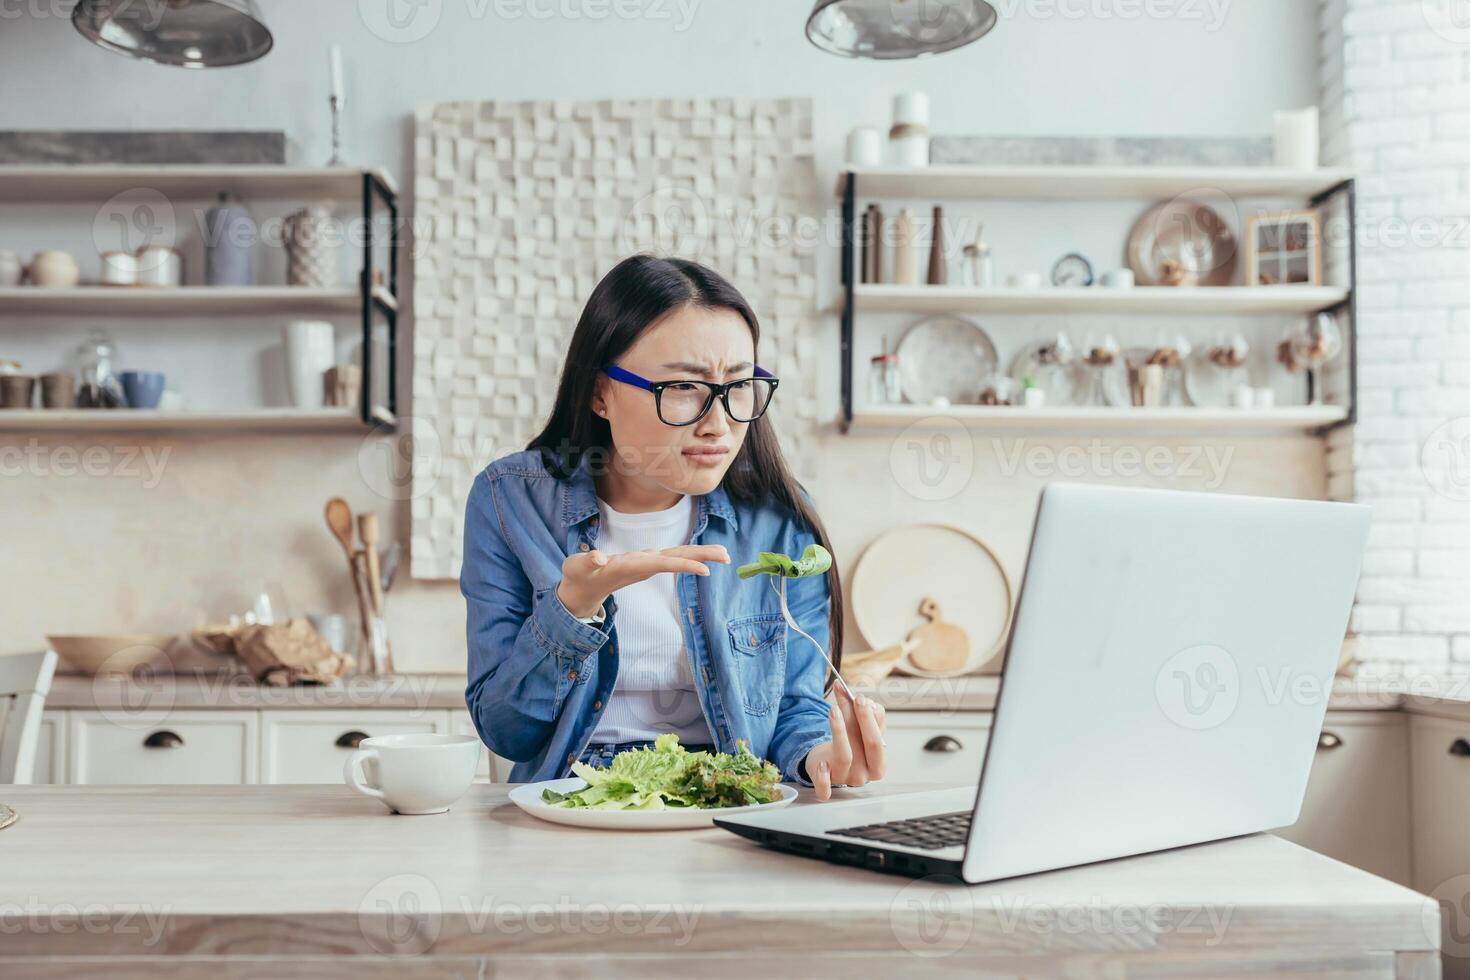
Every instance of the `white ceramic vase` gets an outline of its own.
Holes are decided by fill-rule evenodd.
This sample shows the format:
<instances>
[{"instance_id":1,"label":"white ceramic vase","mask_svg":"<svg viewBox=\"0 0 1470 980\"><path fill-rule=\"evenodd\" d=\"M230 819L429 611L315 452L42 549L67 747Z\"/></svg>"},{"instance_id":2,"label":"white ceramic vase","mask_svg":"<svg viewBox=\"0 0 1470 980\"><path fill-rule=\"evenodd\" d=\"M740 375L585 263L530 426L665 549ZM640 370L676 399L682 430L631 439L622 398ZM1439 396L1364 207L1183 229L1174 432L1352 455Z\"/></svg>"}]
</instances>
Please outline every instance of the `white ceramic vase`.
<instances>
[{"instance_id":1,"label":"white ceramic vase","mask_svg":"<svg viewBox=\"0 0 1470 980\"><path fill-rule=\"evenodd\" d=\"M324 401L323 373L335 363L335 337L333 325L328 321L300 320L289 323L283 330L285 346L287 383L293 405L299 408L322 408Z\"/></svg>"}]
</instances>

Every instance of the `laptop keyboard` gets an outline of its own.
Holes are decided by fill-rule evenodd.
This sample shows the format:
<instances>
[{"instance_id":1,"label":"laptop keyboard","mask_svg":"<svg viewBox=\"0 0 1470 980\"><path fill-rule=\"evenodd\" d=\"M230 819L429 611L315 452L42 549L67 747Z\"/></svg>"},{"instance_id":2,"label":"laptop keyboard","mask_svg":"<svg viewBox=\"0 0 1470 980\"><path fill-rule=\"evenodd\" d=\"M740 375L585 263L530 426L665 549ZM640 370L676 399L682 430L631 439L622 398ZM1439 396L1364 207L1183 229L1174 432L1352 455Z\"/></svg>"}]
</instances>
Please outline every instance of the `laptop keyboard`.
<instances>
[{"instance_id":1,"label":"laptop keyboard","mask_svg":"<svg viewBox=\"0 0 1470 980\"><path fill-rule=\"evenodd\" d=\"M830 830L830 834L863 839L879 843L896 844L922 849L934 850L965 844L972 811L963 810L955 812L911 818Z\"/></svg>"}]
</instances>

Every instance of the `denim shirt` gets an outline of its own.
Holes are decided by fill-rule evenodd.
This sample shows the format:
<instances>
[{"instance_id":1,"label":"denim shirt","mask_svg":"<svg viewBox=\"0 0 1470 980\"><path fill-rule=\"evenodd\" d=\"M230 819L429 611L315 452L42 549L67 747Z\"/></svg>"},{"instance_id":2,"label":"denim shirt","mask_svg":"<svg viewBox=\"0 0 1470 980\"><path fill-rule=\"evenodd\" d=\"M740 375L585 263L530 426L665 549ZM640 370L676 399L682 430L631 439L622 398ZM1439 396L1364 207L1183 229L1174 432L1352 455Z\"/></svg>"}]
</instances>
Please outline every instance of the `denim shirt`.
<instances>
[{"instance_id":1,"label":"denim shirt","mask_svg":"<svg viewBox=\"0 0 1470 980\"><path fill-rule=\"evenodd\" d=\"M571 762L582 754L614 689L618 665L616 592L603 603L604 623L590 626L572 615L556 594L566 556L596 547L600 510L587 460L565 480L548 471L539 450L528 450L497 459L477 477L468 497L460 588L467 602L468 676L466 704L481 739L495 754L514 761L510 781L525 782L569 776ZM719 752L735 752L737 739L778 767L784 779L811 786L797 768L809 749L832 738L823 688L827 667L810 642L789 632L768 575L741 580L735 570L764 550L798 555L815 537L785 506L736 502L718 488L696 499L697 509L690 543L725 546L731 564L709 563L709 576L678 574L677 589L686 649L704 717ZM787 580L787 602L795 621L825 649L829 641L829 592L826 575Z\"/></svg>"}]
</instances>

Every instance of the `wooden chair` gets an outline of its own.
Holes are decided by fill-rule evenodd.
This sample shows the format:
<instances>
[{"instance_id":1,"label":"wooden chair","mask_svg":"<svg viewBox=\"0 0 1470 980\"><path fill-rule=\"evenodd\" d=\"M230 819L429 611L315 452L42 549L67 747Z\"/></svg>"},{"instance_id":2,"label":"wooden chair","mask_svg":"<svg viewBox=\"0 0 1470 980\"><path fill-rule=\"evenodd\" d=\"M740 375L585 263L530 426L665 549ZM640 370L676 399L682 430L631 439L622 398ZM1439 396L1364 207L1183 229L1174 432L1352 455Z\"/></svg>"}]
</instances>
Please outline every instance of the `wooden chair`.
<instances>
[{"instance_id":1,"label":"wooden chair","mask_svg":"<svg viewBox=\"0 0 1470 980\"><path fill-rule=\"evenodd\" d=\"M50 688L57 661L56 653L48 650L38 653L0 656L0 784L8 783L29 784L32 780L44 702Z\"/></svg>"}]
</instances>

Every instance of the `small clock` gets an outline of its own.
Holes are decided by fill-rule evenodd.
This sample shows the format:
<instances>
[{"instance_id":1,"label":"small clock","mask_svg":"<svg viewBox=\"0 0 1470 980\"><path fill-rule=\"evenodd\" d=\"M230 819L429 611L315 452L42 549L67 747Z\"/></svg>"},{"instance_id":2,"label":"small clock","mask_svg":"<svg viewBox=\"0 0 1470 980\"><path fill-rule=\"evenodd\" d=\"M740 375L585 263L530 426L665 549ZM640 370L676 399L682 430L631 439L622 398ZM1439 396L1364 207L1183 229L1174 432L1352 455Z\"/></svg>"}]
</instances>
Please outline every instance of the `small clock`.
<instances>
[{"instance_id":1,"label":"small clock","mask_svg":"<svg viewBox=\"0 0 1470 980\"><path fill-rule=\"evenodd\" d=\"M1059 287L1084 287L1093 285L1094 281L1093 269L1090 263L1084 256L1074 253L1069 253L1058 260L1054 265L1051 276L1053 285Z\"/></svg>"}]
</instances>

